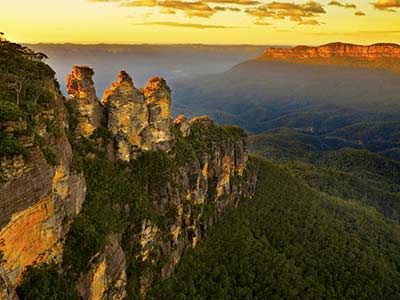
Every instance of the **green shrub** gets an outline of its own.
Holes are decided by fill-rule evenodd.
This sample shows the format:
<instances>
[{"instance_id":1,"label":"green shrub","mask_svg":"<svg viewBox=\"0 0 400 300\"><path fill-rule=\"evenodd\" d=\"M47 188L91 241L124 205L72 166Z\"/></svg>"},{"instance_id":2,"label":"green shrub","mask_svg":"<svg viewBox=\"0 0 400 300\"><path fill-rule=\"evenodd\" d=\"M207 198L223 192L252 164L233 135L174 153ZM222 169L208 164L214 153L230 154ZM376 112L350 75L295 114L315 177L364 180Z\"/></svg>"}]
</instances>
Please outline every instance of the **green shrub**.
<instances>
[{"instance_id":1,"label":"green shrub","mask_svg":"<svg viewBox=\"0 0 400 300\"><path fill-rule=\"evenodd\" d=\"M71 268L72 271L77 274L87 271L89 267L88 263L91 257L102 249L106 241L105 233L101 231L101 228L97 228L86 215L78 216L73 223L65 243L63 258L63 265L68 268Z\"/></svg>"},{"instance_id":2,"label":"green shrub","mask_svg":"<svg viewBox=\"0 0 400 300\"><path fill-rule=\"evenodd\" d=\"M46 124L47 131L53 134L56 138L60 138L62 136L62 132L60 128L56 125L54 120L46 119L44 121Z\"/></svg>"},{"instance_id":3,"label":"green shrub","mask_svg":"<svg viewBox=\"0 0 400 300\"><path fill-rule=\"evenodd\" d=\"M59 272L57 266L53 264L49 265L45 264L38 267L29 266L24 272L22 281L16 290L20 300L78 300L79 298L78 293L75 287L75 283L71 279L68 274Z\"/></svg>"},{"instance_id":4,"label":"green shrub","mask_svg":"<svg viewBox=\"0 0 400 300\"><path fill-rule=\"evenodd\" d=\"M46 147L46 148L41 149L44 156L46 160L50 165L54 166L58 164L58 158L56 154L50 147Z\"/></svg>"},{"instance_id":5,"label":"green shrub","mask_svg":"<svg viewBox=\"0 0 400 300\"><path fill-rule=\"evenodd\" d=\"M13 156L19 155L23 155L24 159L28 159L29 153L25 147L20 143L16 137L5 132L1 129L0 130L0 156L12 157Z\"/></svg>"},{"instance_id":6,"label":"green shrub","mask_svg":"<svg viewBox=\"0 0 400 300\"><path fill-rule=\"evenodd\" d=\"M16 121L24 118L26 116L25 115L17 105L13 102L2 100L0 100L0 121Z\"/></svg>"}]
</instances>

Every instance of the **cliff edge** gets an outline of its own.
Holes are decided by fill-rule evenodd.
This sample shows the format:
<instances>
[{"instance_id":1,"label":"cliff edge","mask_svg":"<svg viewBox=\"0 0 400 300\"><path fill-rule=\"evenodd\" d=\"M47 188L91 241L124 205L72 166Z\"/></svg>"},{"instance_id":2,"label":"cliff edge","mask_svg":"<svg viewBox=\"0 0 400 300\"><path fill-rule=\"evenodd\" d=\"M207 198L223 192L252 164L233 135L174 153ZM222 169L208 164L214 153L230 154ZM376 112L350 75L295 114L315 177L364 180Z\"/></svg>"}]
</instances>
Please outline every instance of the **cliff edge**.
<instances>
[{"instance_id":1,"label":"cliff edge","mask_svg":"<svg viewBox=\"0 0 400 300\"><path fill-rule=\"evenodd\" d=\"M316 65L326 65L356 67L363 67L388 70L394 72L400 72L400 45L387 43L379 43L367 46L336 42L316 47L304 46L298 46L291 48L269 48L265 50L264 54L256 58L256 60L286 62L290 63Z\"/></svg>"}]
</instances>

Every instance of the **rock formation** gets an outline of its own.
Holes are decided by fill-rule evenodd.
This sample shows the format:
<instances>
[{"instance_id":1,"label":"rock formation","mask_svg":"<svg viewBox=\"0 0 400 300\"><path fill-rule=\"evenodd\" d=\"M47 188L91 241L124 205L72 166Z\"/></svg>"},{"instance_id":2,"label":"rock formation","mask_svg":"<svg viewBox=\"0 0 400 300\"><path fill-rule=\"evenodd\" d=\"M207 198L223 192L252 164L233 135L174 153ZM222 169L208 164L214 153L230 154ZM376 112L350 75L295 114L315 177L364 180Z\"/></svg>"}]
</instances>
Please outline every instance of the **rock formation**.
<instances>
[{"instance_id":1,"label":"rock formation","mask_svg":"<svg viewBox=\"0 0 400 300\"><path fill-rule=\"evenodd\" d=\"M190 125L184 115L179 115L174 121L174 125L179 129L183 137L188 137L190 134Z\"/></svg>"},{"instance_id":2,"label":"rock formation","mask_svg":"<svg viewBox=\"0 0 400 300\"><path fill-rule=\"evenodd\" d=\"M149 126L153 150L159 149L162 150L167 151L171 148L173 139L171 131L172 122L171 115L171 92L164 79L157 77L153 77L148 82L146 86L142 90L146 98L146 100L149 110Z\"/></svg>"},{"instance_id":3,"label":"rock formation","mask_svg":"<svg viewBox=\"0 0 400 300\"><path fill-rule=\"evenodd\" d=\"M267 48L261 58L267 59L269 58L278 59L299 59L322 58L345 57L351 58L366 59L391 58L400 58L400 45L394 44L387 44L383 43L366 46L342 43L331 43L317 47L299 46L292 48Z\"/></svg>"},{"instance_id":4,"label":"rock formation","mask_svg":"<svg viewBox=\"0 0 400 300\"><path fill-rule=\"evenodd\" d=\"M148 119L149 114L144 95L135 87L131 78L126 72L121 71L116 82L111 84L110 88L106 90L102 99L102 104L106 107L108 128L113 136L114 141L118 158L125 161L129 161L132 154L140 150L147 150L151 149L151 139L149 138Z\"/></svg>"},{"instance_id":5,"label":"rock formation","mask_svg":"<svg viewBox=\"0 0 400 300\"><path fill-rule=\"evenodd\" d=\"M70 100L75 109L78 121L78 136L88 137L93 133L95 129L101 127L101 121L103 116L103 112L96 95L93 79L94 71L90 68L86 66L74 66L71 74L67 75L67 91L70 96Z\"/></svg>"},{"instance_id":6,"label":"rock formation","mask_svg":"<svg viewBox=\"0 0 400 300\"><path fill-rule=\"evenodd\" d=\"M112 134L118 158L125 161L128 161L136 156L139 151L157 150L158 149L166 151L170 150L173 140L173 136L171 132L171 125L172 123L170 114L171 108L171 101L170 90L164 79L155 77L149 80L148 85L144 88L140 90L136 89L131 78L125 71L121 71L116 82L111 84L110 88L104 92L102 103L106 108L108 128Z\"/></svg>"}]
</instances>

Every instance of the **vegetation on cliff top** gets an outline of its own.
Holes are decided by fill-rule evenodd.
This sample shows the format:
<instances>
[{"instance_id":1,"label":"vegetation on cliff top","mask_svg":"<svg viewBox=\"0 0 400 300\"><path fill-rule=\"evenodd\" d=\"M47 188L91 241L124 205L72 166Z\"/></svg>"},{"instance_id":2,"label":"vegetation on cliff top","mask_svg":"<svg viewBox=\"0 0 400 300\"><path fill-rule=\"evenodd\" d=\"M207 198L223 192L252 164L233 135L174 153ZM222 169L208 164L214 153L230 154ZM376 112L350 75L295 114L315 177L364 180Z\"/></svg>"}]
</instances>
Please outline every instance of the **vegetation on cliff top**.
<instances>
[{"instance_id":1,"label":"vegetation on cliff top","mask_svg":"<svg viewBox=\"0 0 400 300\"><path fill-rule=\"evenodd\" d=\"M42 61L47 57L43 53L39 53L15 43L10 42L0 35L0 135L1 141L0 152L0 156L9 157L22 154L26 160L29 154L26 148L20 140L25 136L34 136L36 133L36 128L40 123L45 122L40 115L43 111L48 110L54 103L54 95L51 90L51 85L54 84L54 71L46 64ZM48 128L53 129L55 136L60 137L60 130L53 122L48 120L49 125ZM55 162L52 157L49 162Z\"/></svg>"}]
</instances>

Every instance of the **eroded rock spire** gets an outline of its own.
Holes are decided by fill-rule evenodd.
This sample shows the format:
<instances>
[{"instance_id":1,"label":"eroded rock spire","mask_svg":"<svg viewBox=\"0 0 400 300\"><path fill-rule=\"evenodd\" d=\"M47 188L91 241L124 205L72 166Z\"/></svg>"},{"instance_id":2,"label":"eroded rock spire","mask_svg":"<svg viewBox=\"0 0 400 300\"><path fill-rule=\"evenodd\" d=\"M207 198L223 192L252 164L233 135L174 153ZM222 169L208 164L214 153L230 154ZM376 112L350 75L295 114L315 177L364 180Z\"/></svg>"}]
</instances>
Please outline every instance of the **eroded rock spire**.
<instances>
[{"instance_id":1,"label":"eroded rock spire","mask_svg":"<svg viewBox=\"0 0 400 300\"><path fill-rule=\"evenodd\" d=\"M92 76L93 78L94 70L86 66L73 66L72 73L67 76L67 91L70 96L70 100L75 109L78 121L78 133L84 137L88 137L93 133L95 129L101 127L101 120L103 116L103 112L97 97Z\"/></svg>"},{"instance_id":2,"label":"eroded rock spire","mask_svg":"<svg viewBox=\"0 0 400 300\"><path fill-rule=\"evenodd\" d=\"M173 137L171 130L172 126L171 111L171 91L166 82L163 78L153 77L148 82L146 86L142 90L146 98L146 100L149 110L149 123L152 145L152 150L160 149L166 151L170 150Z\"/></svg>"},{"instance_id":3,"label":"eroded rock spire","mask_svg":"<svg viewBox=\"0 0 400 300\"><path fill-rule=\"evenodd\" d=\"M117 81L111 84L110 88L105 91L102 100L103 105L106 107L108 121L107 125L113 137L116 147L117 153L117 157L128 162L135 151L142 150L147 150L151 149L151 141L148 140L146 132L148 127L148 116L149 114L144 95L134 86L132 79L125 71L121 71L118 75Z\"/></svg>"}]
</instances>

